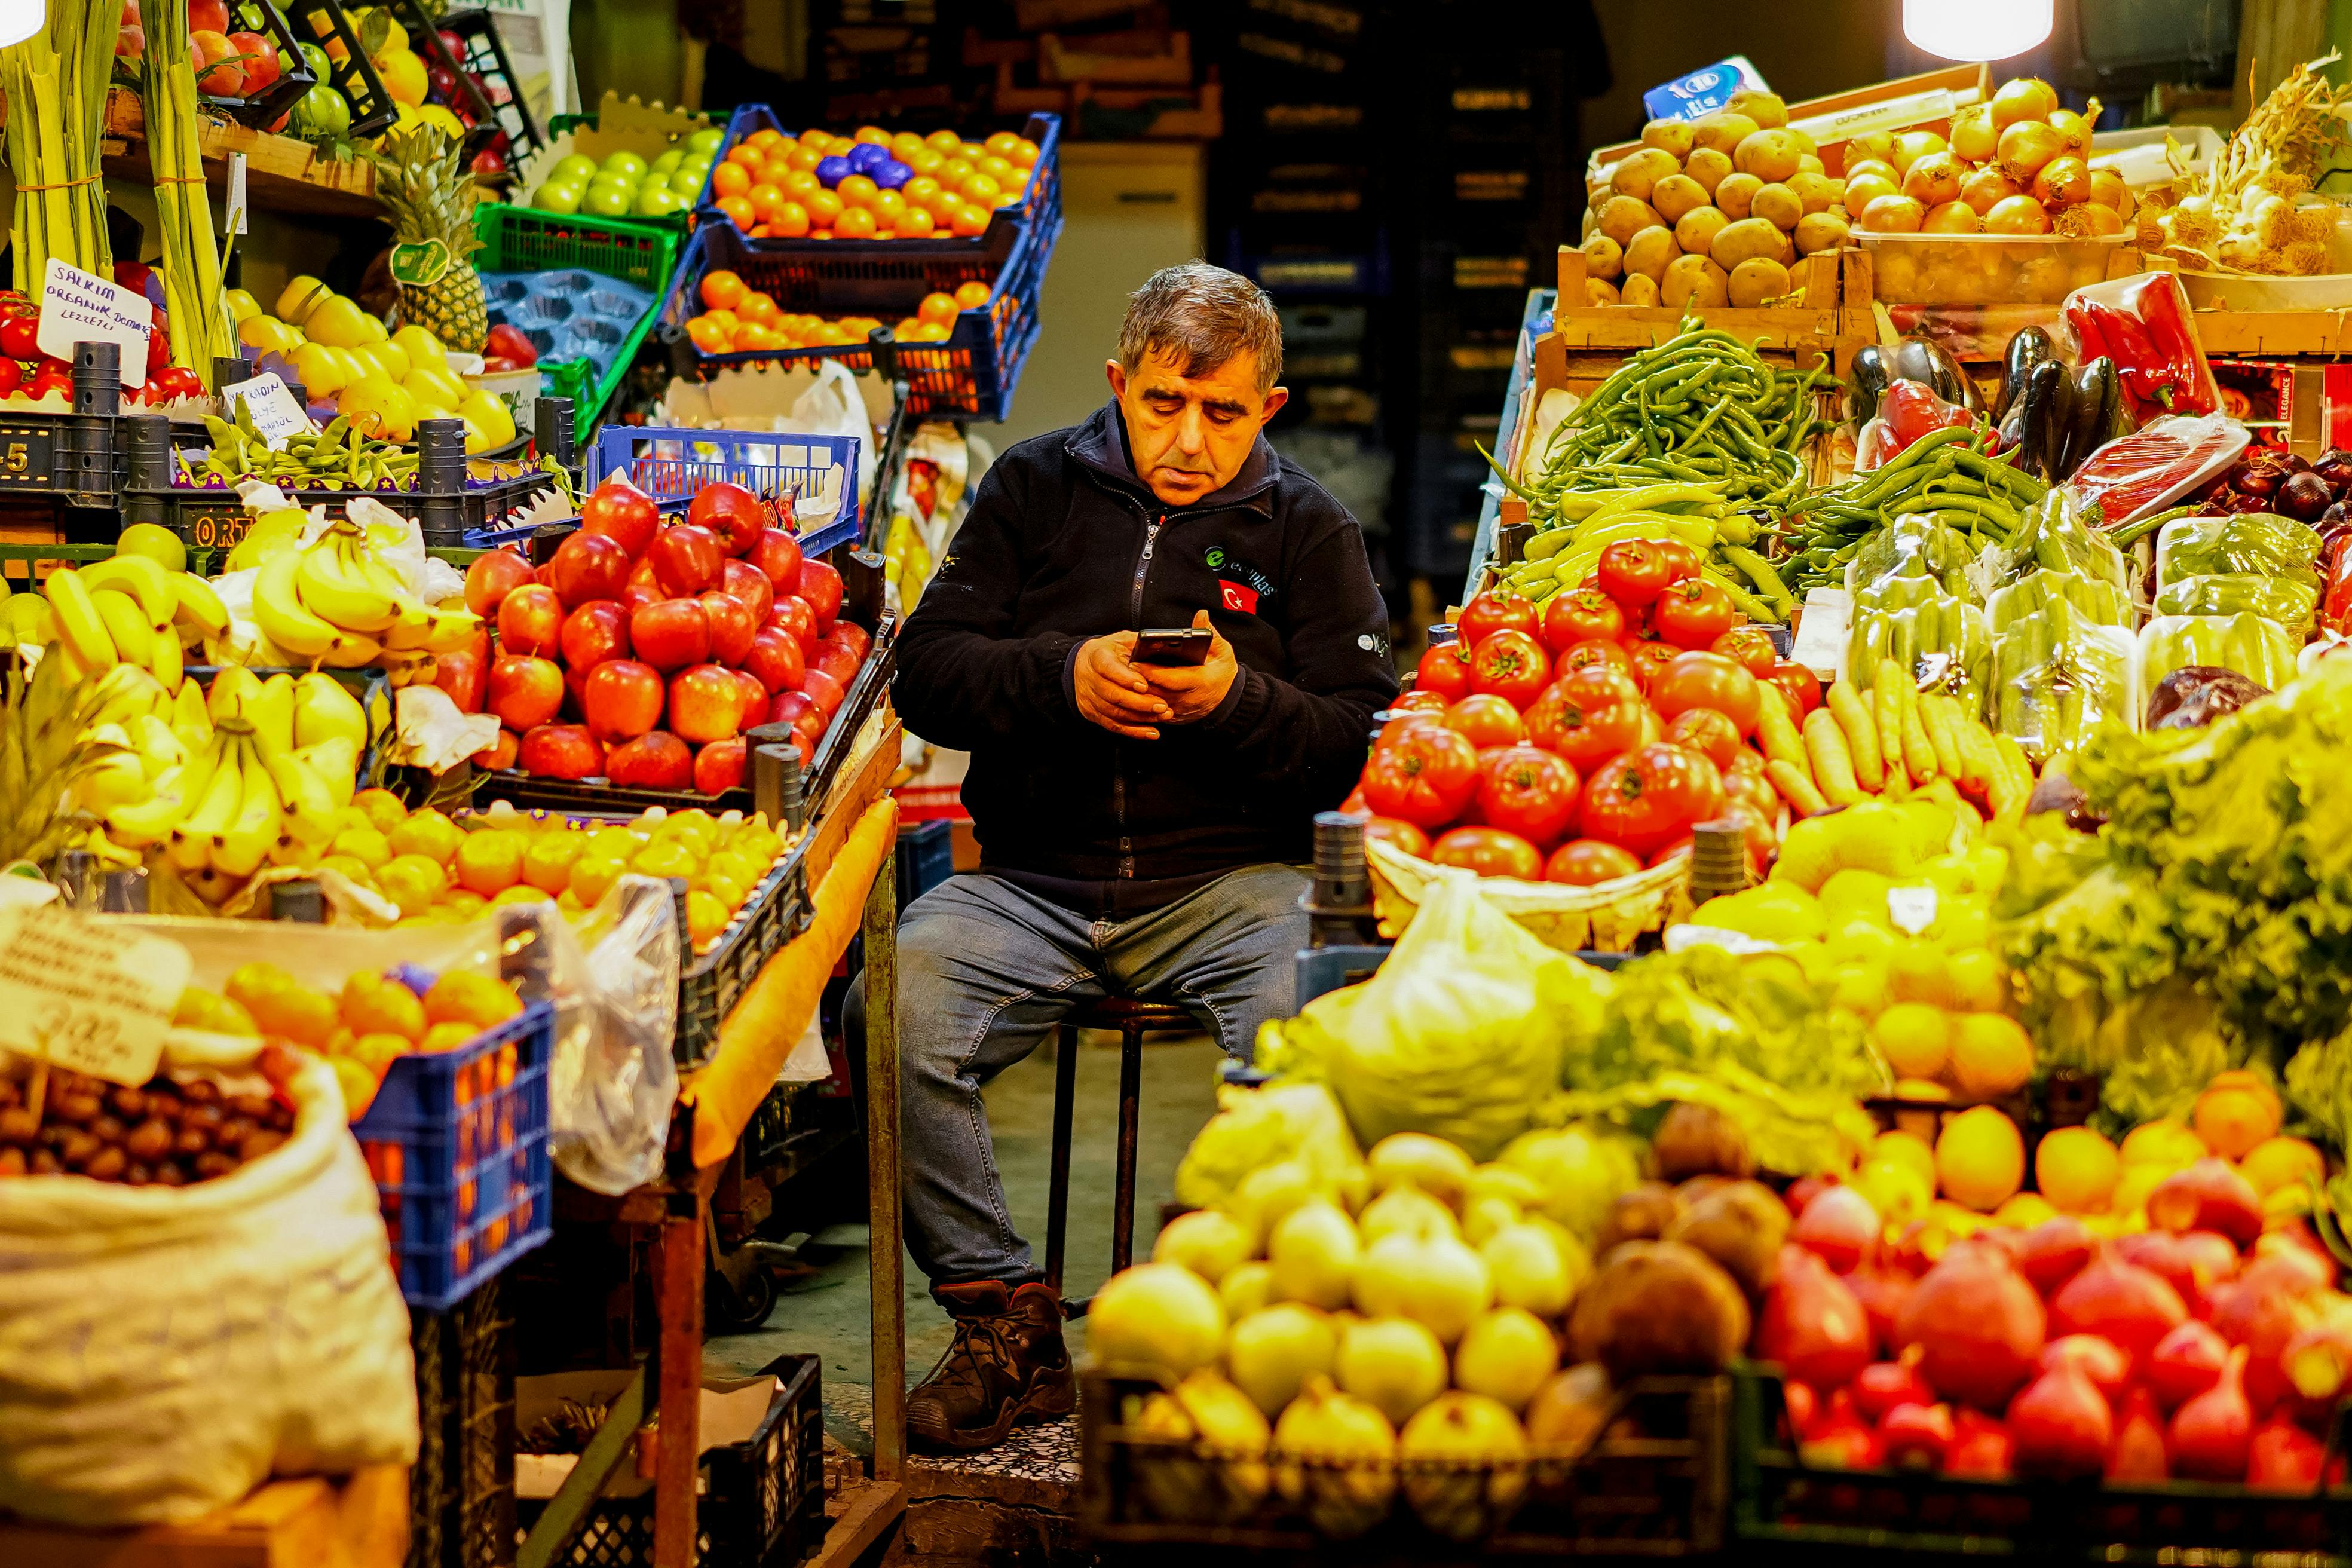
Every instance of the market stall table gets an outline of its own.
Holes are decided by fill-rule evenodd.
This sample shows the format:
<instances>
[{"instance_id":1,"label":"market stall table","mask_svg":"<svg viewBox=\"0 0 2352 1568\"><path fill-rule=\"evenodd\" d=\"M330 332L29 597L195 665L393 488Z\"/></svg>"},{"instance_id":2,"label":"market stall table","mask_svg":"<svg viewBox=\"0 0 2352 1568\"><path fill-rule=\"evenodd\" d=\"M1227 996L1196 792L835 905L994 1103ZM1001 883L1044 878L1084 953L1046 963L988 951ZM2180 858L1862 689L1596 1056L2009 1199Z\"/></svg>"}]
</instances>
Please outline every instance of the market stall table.
<instances>
[{"instance_id":1,"label":"market stall table","mask_svg":"<svg viewBox=\"0 0 2352 1568\"><path fill-rule=\"evenodd\" d=\"M407 1560L409 1480L405 1466L378 1466L336 1479L307 1478L269 1481L235 1507L191 1524L121 1531L87 1531L47 1524L0 1520L0 1561L16 1568L397 1568Z\"/></svg>"}]
</instances>

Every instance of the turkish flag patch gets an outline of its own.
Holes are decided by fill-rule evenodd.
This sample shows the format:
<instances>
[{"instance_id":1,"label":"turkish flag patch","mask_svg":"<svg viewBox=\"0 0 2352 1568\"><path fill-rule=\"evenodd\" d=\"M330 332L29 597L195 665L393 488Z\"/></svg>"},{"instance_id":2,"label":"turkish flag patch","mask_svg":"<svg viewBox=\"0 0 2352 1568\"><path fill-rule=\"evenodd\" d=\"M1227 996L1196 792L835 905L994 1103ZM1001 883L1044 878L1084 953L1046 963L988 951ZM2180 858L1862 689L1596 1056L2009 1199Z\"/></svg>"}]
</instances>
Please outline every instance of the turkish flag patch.
<instances>
[{"instance_id":1,"label":"turkish flag patch","mask_svg":"<svg viewBox=\"0 0 2352 1568\"><path fill-rule=\"evenodd\" d=\"M1244 584L1223 579L1221 583L1221 604L1223 608L1231 612L1255 615L1259 595L1256 590Z\"/></svg>"}]
</instances>

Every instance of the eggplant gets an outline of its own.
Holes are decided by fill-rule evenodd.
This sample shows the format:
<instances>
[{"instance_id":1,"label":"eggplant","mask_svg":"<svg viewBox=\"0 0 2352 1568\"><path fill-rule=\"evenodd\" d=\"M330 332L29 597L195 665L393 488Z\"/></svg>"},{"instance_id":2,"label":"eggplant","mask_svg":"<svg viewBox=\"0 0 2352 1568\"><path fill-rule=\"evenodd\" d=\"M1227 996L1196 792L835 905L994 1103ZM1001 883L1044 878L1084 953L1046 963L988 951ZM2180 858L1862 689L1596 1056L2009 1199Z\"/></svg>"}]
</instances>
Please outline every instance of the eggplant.
<instances>
[{"instance_id":1,"label":"eggplant","mask_svg":"<svg viewBox=\"0 0 2352 1568\"><path fill-rule=\"evenodd\" d=\"M2053 479L2056 483L2071 477L2104 440L2104 432L2112 416L2112 403L2121 399L2120 379L2112 360L2103 355L2086 361L2074 372L2069 387L2068 415Z\"/></svg>"},{"instance_id":2,"label":"eggplant","mask_svg":"<svg viewBox=\"0 0 2352 1568\"><path fill-rule=\"evenodd\" d=\"M1996 422L2004 417L2022 393L2034 364L2058 357L2054 342L2048 332L2038 327L2027 326L2012 336L2005 354L2004 372L1991 411Z\"/></svg>"},{"instance_id":3,"label":"eggplant","mask_svg":"<svg viewBox=\"0 0 2352 1568\"><path fill-rule=\"evenodd\" d=\"M2273 498L2276 510L2282 515L2308 523L2315 523L2335 503L2326 480L2314 472L2293 473L2281 484Z\"/></svg>"},{"instance_id":4,"label":"eggplant","mask_svg":"<svg viewBox=\"0 0 2352 1568\"><path fill-rule=\"evenodd\" d=\"M2066 422L2070 385L2064 364L2052 359L2036 365L2030 374L2020 405L2021 437L2018 462L2020 469L2055 482L2053 468Z\"/></svg>"},{"instance_id":5,"label":"eggplant","mask_svg":"<svg viewBox=\"0 0 2352 1568\"><path fill-rule=\"evenodd\" d=\"M1972 414L1985 411L1980 391L1958 361L1937 343L1921 335L1906 335L1898 340L1893 350L1892 378L1916 380L1927 385L1944 401L1967 407Z\"/></svg>"},{"instance_id":6,"label":"eggplant","mask_svg":"<svg viewBox=\"0 0 2352 1568\"><path fill-rule=\"evenodd\" d=\"M2148 695L2144 728L2154 730L2200 728L2271 693L2269 689L2237 672L2221 667L2187 666L2167 673Z\"/></svg>"},{"instance_id":7,"label":"eggplant","mask_svg":"<svg viewBox=\"0 0 2352 1568\"><path fill-rule=\"evenodd\" d=\"M1850 414L1858 428L1874 416L1877 406L1886 389L1895 378L1886 352L1876 342L1859 349L1854 357L1847 384Z\"/></svg>"}]
</instances>

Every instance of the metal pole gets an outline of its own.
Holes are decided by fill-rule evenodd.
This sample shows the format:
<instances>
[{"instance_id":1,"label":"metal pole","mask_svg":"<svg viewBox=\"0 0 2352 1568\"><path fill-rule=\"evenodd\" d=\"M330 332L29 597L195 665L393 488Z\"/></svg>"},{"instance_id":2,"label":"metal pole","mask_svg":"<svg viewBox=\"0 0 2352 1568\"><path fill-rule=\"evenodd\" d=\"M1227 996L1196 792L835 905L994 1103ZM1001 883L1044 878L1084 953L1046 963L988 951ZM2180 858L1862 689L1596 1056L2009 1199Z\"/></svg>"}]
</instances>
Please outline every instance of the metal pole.
<instances>
[{"instance_id":1,"label":"metal pole","mask_svg":"<svg viewBox=\"0 0 2352 1568\"><path fill-rule=\"evenodd\" d=\"M902 1264L899 1062L896 1028L896 847L885 854L866 902L863 924L871 1293L871 1361L874 1381L874 1478L897 1481L906 1474L906 1349Z\"/></svg>"}]
</instances>

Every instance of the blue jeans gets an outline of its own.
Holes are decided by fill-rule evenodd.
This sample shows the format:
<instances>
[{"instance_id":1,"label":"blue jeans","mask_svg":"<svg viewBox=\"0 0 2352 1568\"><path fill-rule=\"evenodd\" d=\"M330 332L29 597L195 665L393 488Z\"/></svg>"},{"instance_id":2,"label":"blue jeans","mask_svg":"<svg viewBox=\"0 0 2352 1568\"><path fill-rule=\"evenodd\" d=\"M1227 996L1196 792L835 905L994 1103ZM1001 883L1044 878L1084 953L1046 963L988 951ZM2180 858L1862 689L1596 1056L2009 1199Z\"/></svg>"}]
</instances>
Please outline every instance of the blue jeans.
<instances>
[{"instance_id":1,"label":"blue jeans","mask_svg":"<svg viewBox=\"0 0 2352 1568\"><path fill-rule=\"evenodd\" d=\"M1292 1010L1296 952L1307 944L1307 918L1297 904L1307 879L1286 865L1241 868L1172 905L1120 921L1092 921L991 875L957 875L908 907L898 938L898 1037L901 1059L904 1214L908 1246L933 1284L1042 1279L1027 1245L1013 1228L992 1146L981 1088L1026 1057L1073 1008L1109 994L1184 1005L1234 1058L1248 1060L1260 1025Z\"/></svg>"}]
</instances>

